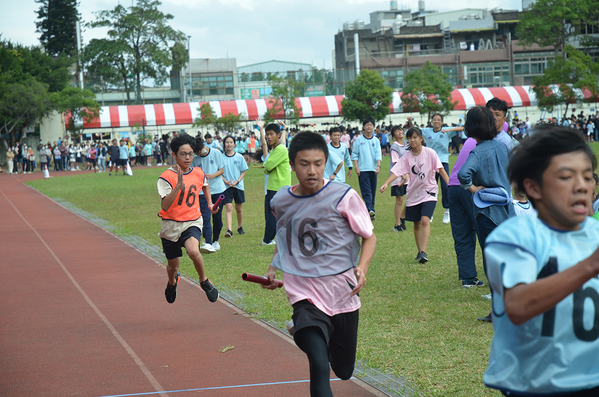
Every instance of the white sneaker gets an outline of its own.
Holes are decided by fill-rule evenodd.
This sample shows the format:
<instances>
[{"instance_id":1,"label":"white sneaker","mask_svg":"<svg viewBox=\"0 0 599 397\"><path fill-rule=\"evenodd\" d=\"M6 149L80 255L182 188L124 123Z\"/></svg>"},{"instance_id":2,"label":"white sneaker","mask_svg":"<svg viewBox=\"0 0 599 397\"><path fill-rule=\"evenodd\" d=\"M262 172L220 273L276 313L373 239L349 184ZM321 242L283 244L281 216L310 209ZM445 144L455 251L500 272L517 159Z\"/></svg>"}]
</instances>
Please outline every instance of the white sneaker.
<instances>
[{"instance_id":1,"label":"white sneaker","mask_svg":"<svg viewBox=\"0 0 599 397\"><path fill-rule=\"evenodd\" d=\"M212 244L209 244L205 243L205 244L201 246L200 251L202 253L215 253L216 251Z\"/></svg>"},{"instance_id":2,"label":"white sneaker","mask_svg":"<svg viewBox=\"0 0 599 397\"><path fill-rule=\"evenodd\" d=\"M262 240L262 244L263 246L276 245L276 241L274 240L270 241L269 243L267 243L263 241Z\"/></svg>"},{"instance_id":3,"label":"white sneaker","mask_svg":"<svg viewBox=\"0 0 599 397\"><path fill-rule=\"evenodd\" d=\"M218 241L214 241L212 245L213 247L216 251L220 250L221 246L220 248L220 245Z\"/></svg>"},{"instance_id":4,"label":"white sneaker","mask_svg":"<svg viewBox=\"0 0 599 397\"><path fill-rule=\"evenodd\" d=\"M492 301L492 294L490 293L486 295L481 295L481 298L483 298L487 300Z\"/></svg>"},{"instance_id":5,"label":"white sneaker","mask_svg":"<svg viewBox=\"0 0 599 397\"><path fill-rule=\"evenodd\" d=\"M450 214L449 209L446 209L443 216L443 221L442 219L443 224L449 224L450 222Z\"/></svg>"},{"instance_id":6,"label":"white sneaker","mask_svg":"<svg viewBox=\"0 0 599 397\"><path fill-rule=\"evenodd\" d=\"M430 223L434 222L433 221L433 217L430 218Z\"/></svg>"}]
</instances>

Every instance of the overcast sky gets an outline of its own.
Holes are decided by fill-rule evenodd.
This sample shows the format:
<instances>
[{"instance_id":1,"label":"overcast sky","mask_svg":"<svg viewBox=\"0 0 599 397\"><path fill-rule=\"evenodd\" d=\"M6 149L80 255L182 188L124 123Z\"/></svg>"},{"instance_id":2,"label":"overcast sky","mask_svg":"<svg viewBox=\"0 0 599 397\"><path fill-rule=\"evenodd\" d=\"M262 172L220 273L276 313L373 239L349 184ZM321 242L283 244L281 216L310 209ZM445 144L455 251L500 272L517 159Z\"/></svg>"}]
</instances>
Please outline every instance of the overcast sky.
<instances>
[{"instance_id":1,"label":"overcast sky","mask_svg":"<svg viewBox=\"0 0 599 397\"><path fill-rule=\"evenodd\" d=\"M170 26L191 36L191 58L236 58L238 66L261 62L273 59L286 61L310 63L319 68L332 68L332 52L334 48L334 36L345 22L360 19L369 24L369 12L390 9L390 1L360 0L303 0L299 1L277 0L163 0L161 10L174 16ZM38 45L39 34L35 32L38 4L33 0L0 0L0 32L2 38L26 45ZM113 9L120 2L116 0L81 0L79 10L85 22L95 20L94 11ZM473 4L471 0L426 0L426 9L447 11L465 8ZM486 8L521 9L521 0L488 0L483 3ZM84 43L93 38L102 37L102 32L98 30L88 30L83 33ZM398 0L399 8L411 8L414 12L418 7L418 0L406 1ZM122 5L131 6L131 0L121 0Z\"/></svg>"}]
</instances>

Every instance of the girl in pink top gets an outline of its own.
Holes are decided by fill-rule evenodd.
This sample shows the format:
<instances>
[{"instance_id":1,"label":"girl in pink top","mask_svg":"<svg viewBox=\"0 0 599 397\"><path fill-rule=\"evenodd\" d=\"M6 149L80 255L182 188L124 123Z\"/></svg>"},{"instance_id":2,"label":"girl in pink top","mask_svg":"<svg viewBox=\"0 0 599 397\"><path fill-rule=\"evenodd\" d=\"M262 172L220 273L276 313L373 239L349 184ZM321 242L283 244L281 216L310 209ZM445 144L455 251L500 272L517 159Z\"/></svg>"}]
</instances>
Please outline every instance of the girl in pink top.
<instances>
[{"instance_id":1,"label":"girl in pink top","mask_svg":"<svg viewBox=\"0 0 599 397\"><path fill-rule=\"evenodd\" d=\"M419 128L414 127L405 132L411 149L399 160L391 170L391 175L379 190L382 194L391 182L398 178L401 178L400 186L410 181L407 188L406 211L406 220L414 223L414 234L418 252L416 260L422 263L428 262L426 251L430 235L430 220L433 215L437 201L438 187L435 177L438 172L447 184L449 179L437 154L434 150L424 146L425 141Z\"/></svg>"}]
</instances>

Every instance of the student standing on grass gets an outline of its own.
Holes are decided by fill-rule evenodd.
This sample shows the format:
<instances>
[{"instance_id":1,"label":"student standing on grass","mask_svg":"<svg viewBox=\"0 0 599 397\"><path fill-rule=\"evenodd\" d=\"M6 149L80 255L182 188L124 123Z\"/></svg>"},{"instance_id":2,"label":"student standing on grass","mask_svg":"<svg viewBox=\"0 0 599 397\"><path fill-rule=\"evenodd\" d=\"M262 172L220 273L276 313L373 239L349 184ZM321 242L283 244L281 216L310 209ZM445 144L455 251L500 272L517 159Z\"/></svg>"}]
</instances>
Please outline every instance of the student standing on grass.
<instances>
[{"instance_id":1,"label":"student standing on grass","mask_svg":"<svg viewBox=\"0 0 599 397\"><path fill-rule=\"evenodd\" d=\"M122 138L120 141L119 154L119 161L118 165L122 167L123 174L121 175L125 176L127 175L126 171L126 167L128 160L129 156L129 152L127 146L126 148L125 142ZM117 175L118 173L118 167L117 169Z\"/></svg>"},{"instance_id":2,"label":"student standing on grass","mask_svg":"<svg viewBox=\"0 0 599 397\"><path fill-rule=\"evenodd\" d=\"M211 201L206 197L206 204L210 201L217 202L218 198L226 189L222 176L224 172L224 163L223 154L218 150L207 147L203 147L195 153L199 154L193 159L192 166L202 168L205 174L211 190ZM205 221L205 226L210 226L210 212L212 215L212 227L205 229L203 234L208 247L204 247L207 253L210 251L210 244L215 251L220 250L219 237L222 230L222 205L219 205L218 211L212 212L212 205L206 205L202 211ZM203 196L203 191L199 193ZM197 139L201 142L201 138Z\"/></svg>"},{"instance_id":3,"label":"student standing on grass","mask_svg":"<svg viewBox=\"0 0 599 397\"><path fill-rule=\"evenodd\" d=\"M117 144L117 140L113 138L112 142L112 146L109 147L110 161L109 176L113 175L112 174L113 168L115 171L115 176L118 175L118 167L117 163L119 158L119 147Z\"/></svg>"},{"instance_id":4,"label":"student standing on grass","mask_svg":"<svg viewBox=\"0 0 599 397\"><path fill-rule=\"evenodd\" d=\"M277 245L272 262L266 274L271 283L264 288L275 289L276 270L282 270L287 298L293 308L292 324L287 325L298 347L305 352L309 361L310 375L310 396L331 397L330 379L331 368L338 377L344 380L350 379L354 370L356 355L359 309L361 304L358 294L366 284L366 274L376 246L376 237L373 232L373 226L366 208L356 191L349 186L335 181L325 180L323 176L328 153L326 141L316 133L302 132L294 136L289 149L290 162L299 182L297 185L279 190L271 202L277 221Z\"/></svg>"},{"instance_id":5,"label":"student standing on grass","mask_svg":"<svg viewBox=\"0 0 599 397\"><path fill-rule=\"evenodd\" d=\"M257 118L256 123L260 128L261 134L264 140L263 145L263 156L267 156L264 161L264 172L268 177L266 184L266 190L264 210L265 218L265 230L262 245L275 245L276 225L276 219L272 212L270 201L281 187L291 185L291 174L289 164L288 150L283 142L281 145L281 137L286 133L286 126L282 121L278 121L278 124L272 123L264 127L264 122Z\"/></svg>"},{"instance_id":6,"label":"student standing on grass","mask_svg":"<svg viewBox=\"0 0 599 397\"><path fill-rule=\"evenodd\" d=\"M391 175L379 190L382 194L391 182L401 177L400 187L408 181L406 205L406 220L414 223L414 235L418 252L415 260L424 263L428 262L426 251L430 236L430 221L432 217L437 203L438 187L435 177L438 172L447 184L448 176L438 156L434 150L424 146L425 142L421 130L417 127L412 127L406 133L410 149L397 163L391 170Z\"/></svg>"},{"instance_id":7,"label":"student standing on grass","mask_svg":"<svg viewBox=\"0 0 599 397\"><path fill-rule=\"evenodd\" d=\"M440 114L434 114L432 118L432 128L422 128L423 137L427 140L427 145L437 153L445 170L446 174L449 174L449 143L452 141L453 137L458 135L459 131L463 131L465 127L455 127L451 128L443 127L443 116ZM446 224L450 223L449 199L448 195L447 182L442 179L441 183L442 205L445 210L442 223ZM437 181L440 179L437 176Z\"/></svg>"},{"instance_id":8,"label":"student standing on grass","mask_svg":"<svg viewBox=\"0 0 599 397\"><path fill-rule=\"evenodd\" d=\"M487 107L477 106L470 109L467 114L465 126L467 136L475 139L478 143L472 150L458 173L458 178L462 187L470 191L474 195L474 217L477 225L476 229L480 245L484 249L487 236L502 222L515 215L511 194L511 187L507 175L507 168L509 160L509 153L505 144L495 139L497 132L496 119L491 111ZM477 201L477 197L490 195L496 196L496 201L485 202L484 198ZM492 322L491 313L486 316L478 317L479 321ZM483 265L488 278L486 261L483 257Z\"/></svg>"},{"instance_id":9,"label":"student standing on grass","mask_svg":"<svg viewBox=\"0 0 599 397\"><path fill-rule=\"evenodd\" d=\"M233 201L234 199L238 226L237 233L241 235L246 234L242 227L243 217L242 205L245 201L244 188L244 181L245 173L248 168L247 164L243 156L239 153L235 153L235 141L233 137L229 135L224 138L223 143L225 148L224 159L224 174L222 177L227 188L224 193L225 197L222 204L225 205L227 230L224 237L233 237L232 224Z\"/></svg>"},{"instance_id":10,"label":"student standing on grass","mask_svg":"<svg viewBox=\"0 0 599 397\"><path fill-rule=\"evenodd\" d=\"M382 157L380 141L373 134L374 126L375 122L373 118L369 117L363 121L363 135L358 136L353 145L352 157L355 171L358 176L361 194L372 220L376 220L375 211L375 198L377 182L377 175L380 171L380 166Z\"/></svg>"},{"instance_id":11,"label":"student standing on grass","mask_svg":"<svg viewBox=\"0 0 599 397\"><path fill-rule=\"evenodd\" d=\"M345 183L345 165L349 169L347 177L350 178L352 174L352 170L353 168L351 158L348 147L340 141L342 136L341 131L338 127L333 127L330 131L331 142L327 146L330 154L334 154L338 158L342 160L342 167L338 170L334 170L335 176L335 180L339 182ZM327 176L326 169L325 171L325 179ZM328 159L327 162L328 165ZM329 177L330 180L330 174Z\"/></svg>"},{"instance_id":12,"label":"student standing on grass","mask_svg":"<svg viewBox=\"0 0 599 397\"><path fill-rule=\"evenodd\" d=\"M514 153L508 168L509 177L519 190L524 191L538 213L538 217L530 216L513 217L500 225L488 236L484 253L488 266L488 275L493 293L493 320L494 334L490 352L489 365L484 375L484 384L510 396L563 396L594 397L599 395L599 366L596 358L599 347L599 223L588 217L593 183L593 172L598 162L581 132L558 126L543 126L535 129L531 137L522 141L520 149Z\"/></svg>"},{"instance_id":13,"label":"student standing on grass","mask_svg":"<svg viewBox=\"0 0 599 397\"><path fill-rule=\"evenodd\" d=\"M397 179L391 183L391 196L396 198L394 210L395 222L393 229L394 232L399 232L407 230L405 223L406 210L403 206L404 202L404 197L407 191L407 182L402 184L402 179ZM389 172L391 175L391 170L407 152L409 147L405 142L404 137L404 131L402 126L399 125L392 127L391 134L394 141L390 148L390 163Z\"/></svg>"},{"instance_id":14,"label":"student standing on grass","mask_svg":"<svg viewBox=\"0 0 599 397\"><path fill-rule=\"evenodd\" d=\"M162 241L163 251L168 261L167 266L168 283L164 293L168 303L173 303L176 298L176 291L180 276L178 271L183 246L192 261L198 274L201 287L205 292L210 302L215 302L219 297L218 291L206 276L204 262L199 247L203 223L199 205L198 194L201 190L207 198L208 206L212 207L210 186L206 183L205 174L200 168L191 166L194 156L194 151L203 149L197 147L195 139L187 134L183 133L172 141L171 147L175 156L176 164L162 173L158 180L157 186L161 200L161 229L159 235Z\"/></svg>"}]
</instances>

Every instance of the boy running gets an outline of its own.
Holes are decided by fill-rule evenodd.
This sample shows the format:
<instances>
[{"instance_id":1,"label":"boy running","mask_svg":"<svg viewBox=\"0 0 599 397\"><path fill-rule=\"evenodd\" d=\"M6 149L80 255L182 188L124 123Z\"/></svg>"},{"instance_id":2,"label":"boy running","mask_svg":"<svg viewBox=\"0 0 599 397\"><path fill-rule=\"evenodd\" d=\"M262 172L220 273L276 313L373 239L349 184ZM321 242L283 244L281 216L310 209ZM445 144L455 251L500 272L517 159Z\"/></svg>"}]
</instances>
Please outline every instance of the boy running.
<instances>
[{"instance_id":1,"label":"boy running","mask_svg":"<svg viewBox=\"0 0 599 397\"><path fill-rule=\"evenodd\" d=\"M177 164L162 173L158 180L157 186L161 201L161 210L158 215L162 217L160 235L162 241L163 251L167 259L167 269L168 281L165 293L167 303L173 303L176 298L176 291L180 276L178 272L183 246L192 261L199 276L200 285L211 302L215 302L219 297L218 291L207 278L202 257L200 253L199 245L201 238L202 218L199 206L198 192L202 190L208 202L209 207L212 208L210 187L207 183L204 172L198 167L191 167L194 155L194 151L203 149L196 147L196 140L184 132L172 140L171 147Z\"/></svg>"},{"instance_id":2,"label":"boy running","mask_svg":"<svg viewBox=\"0 0 599 397\"><path fill-rule=\"evenodd\" d=\"M277 247L266 275L272 283L264 288L275 289L274 279L277 269L282 271L288 300L293 307L293 335L297 346L306 353L310 364L310 396L332 396L329 379L330 368L343 380L351 378L354 369L357 343L358 313L360 302L358 295L366 283L366 274L375 249L376 241L371 220L364 204L355 190L348 185L323 179L324 170L328 154L326 142L319 134L308 132L297 133L291 143L289 151L290 163L300 184L280 189L272 200L271 205L277 219Z\"/></svg>"},{"instance_id":3,"label":"boy running","mask_svg":"<svg viewBox=\"0 0 599 397\"><path fill-rule=\"evenodd\" d=\"M547 126L536 129L532 137L522 141L520 149L515 152L509 164L508 173L510 180L517 185L517 189L525 192L538 213L538 217L530 216L513 217L499 225L487 238L484 254L487 261L489 281L493 292L493 317L494 335L491 347L489 365L484 375L485 384L510 396L599 396L599 364L596 357L599 347L599 224L588 217L596 159L582 134L560 126Z\"/></svg>"}]
</instances>

